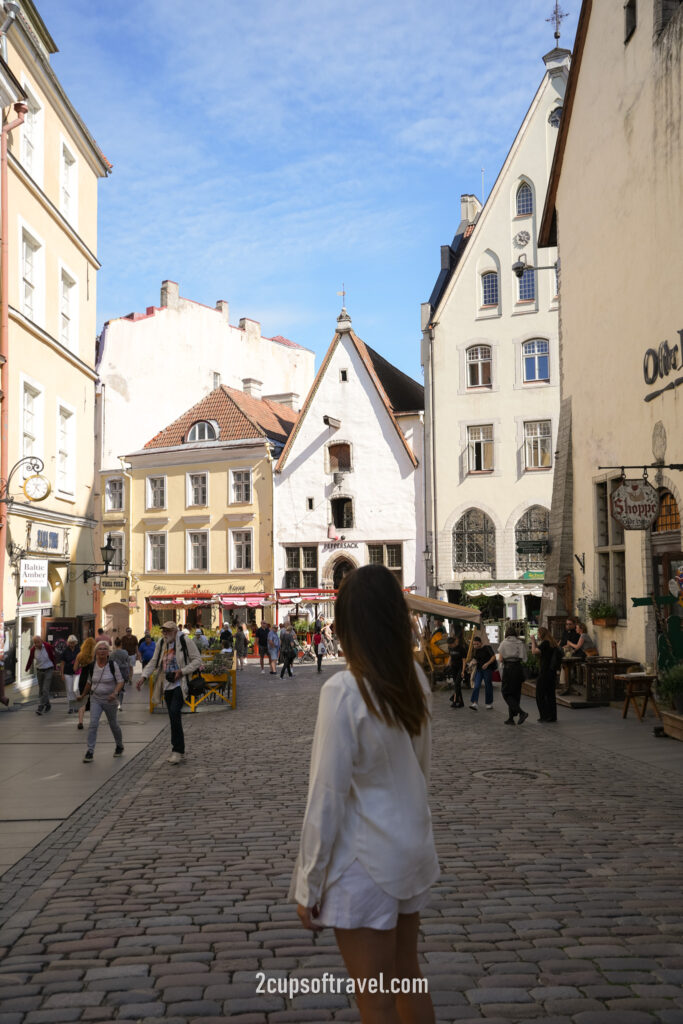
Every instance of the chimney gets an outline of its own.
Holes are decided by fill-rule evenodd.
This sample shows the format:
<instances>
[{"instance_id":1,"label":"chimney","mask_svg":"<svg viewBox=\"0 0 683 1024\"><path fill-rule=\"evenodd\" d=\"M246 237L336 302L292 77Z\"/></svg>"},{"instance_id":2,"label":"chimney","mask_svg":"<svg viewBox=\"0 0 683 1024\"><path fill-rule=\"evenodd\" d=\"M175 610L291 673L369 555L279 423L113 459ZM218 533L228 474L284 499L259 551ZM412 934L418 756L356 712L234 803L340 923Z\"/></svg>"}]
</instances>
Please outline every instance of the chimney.
<instances>
[{"instance_id":1,"label":"chimney","mask_svg":"<svg viewBox=\"0 0 683 1024\"><path fill-rule=\"evenodd\" d=\"M226 322L229 322L229 303L225 300L218 300L216 304L216 310L220 312Z\"/></svg>"},{"instance_id":2,"label":"chimney","mask_svg":"<svg viewBox=\"0 0 683 1024\"><path fill-rule=\"evenodd\" d=\"M261 399L261 393L263 382L254 378L246 378L242 379L243 391L245 394L257 399Z\"/></svg>"},{"instance_id":3,"label":"chimney","mask_svg":"<svg viewBox=\"0 0 683 1024\"><path fill-rule=\"evenodd\" d=\"M285 393L271 394L262 397L268 400L283 405L287 406L297 413L300 409L300 397L298 393L290 392Z\"/></svg>"},{"instance_id":4,"label":"chimney","mask_svg":"<svg viewBox=\"0 0 683 1024\"><path fill-rule=\"evenodd\" d=\"M160 305L167 308L174 309L178 309L179 305L179 286L177 282L166 280L162 282L161 288Z\"/></svg>"},{"instance_id":5,"label":"chimney","mask_svg":"<svg viewBox=\"0 0 683 1024\"><path fill-rule=\"evenodd\" d=\"M261 326L259 322L246 318L240 318L239 323L239 328L245 331L249 335L259 338L261 337Z\"/></svg>"},{"instance_id":6,"label":"chimney","mask_svg":"<svg viewBox=\"0 0 683 1024\"><path fill-rule=\"evenodd\" d=\"M470 194L463 194L461 197L461 220L465 221L469 224L473 223L477 215L482 210L482 206L476 195Z\"/></svg>"}]
</instances>

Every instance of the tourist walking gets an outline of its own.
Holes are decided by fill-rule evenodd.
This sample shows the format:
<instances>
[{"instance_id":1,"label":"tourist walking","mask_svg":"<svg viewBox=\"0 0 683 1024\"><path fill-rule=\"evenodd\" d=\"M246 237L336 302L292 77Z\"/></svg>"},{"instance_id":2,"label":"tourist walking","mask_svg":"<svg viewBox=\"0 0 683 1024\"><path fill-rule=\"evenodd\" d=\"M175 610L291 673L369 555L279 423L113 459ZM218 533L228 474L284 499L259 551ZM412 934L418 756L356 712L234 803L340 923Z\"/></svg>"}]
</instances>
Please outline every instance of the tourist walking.
<instances>
[{"instance_id":1,"label":"tourist walking","mask_svg":"<svg viewBox=\"0 0 683 1024\"><path fill-rule=\"evenodd\" d=\"M280 650L283 661L280 677L283 678L286 670L289 677L294 676L291 667L296 657L296 640L293 629L290 625L284 629L280 639Z\"/></svg>"},{"instance_id":2,"label":"tourist walking","mask_svg":"<svg viewBox=\"0 0 683 1024\"><path fill-rule=\"evenodd\" d=\"M209 639L204 633L202 627L196 627L193 639L196 646L200 653L209 648Z\"/></svg>"},{"instance_id":3,"label":"tourist walking","mask_svg":"<svg viewBox=\"0 0 683 1024\"><path fill-rule=\"evenodd\" d=\"M156 646L154 641L152 639L150 632L145 632L143 639L138 645L138 649L142 668L144 668L151 659L155 651Z\"/></svg>"},{"instance_id":4,"label":"tourist walking","mask_svg":"<svg viewBox=\"0 0 683 1024\"><path fill-rule=\"evenodd\" d=\"M515 629L512 625L508 625L505 634L505 638L499 646L497 654L502 680L501 691L503 698L508 706L509 712L505 724L514 725L516 716L520 725L528 718L528 713L522 710L520 702L524 672L523 666L528 657L526 645L522 639L517 636Z\"/></svg>"},{"instance_id":5,"label":"tourist walking","mask_svg":"<svg viewBox=\"0 0 683 1024\"><path fill-rule=\"evenodd\" d=\"M244 670L246 663L246 659L248 651L249 639L245 624L241 622L236 631L234 640L235 652L237 660L237 670Z\"/></svg>"},{"instance_id":6,"label":"tourist walking","mask_svg":"<svg viewBox=\"0 0 683 1024\"><path fill-rule=\"evenodd\" d=\"M269 625L267 622L263 621L261 625L256 631L255 635L260 661L261 674L265 674L265 660L268 656L268 647Z\"/></svg>"},{"instance_id":7,"label":"tourist walking","mask_svg":"<svg viewBox=\"0 0 683 1024\"><path fill-rule=\"evenodd\" d=\"M120 691L118 710L122 709L126 683L132 679L132 673L129 656L123 647L123 639L116 636L113 648L110 653L110 658L115 661L121 673L123 680L123 685Z\"/></svg>"},{"instance_id":8,"label":"tourist walking","mask_svg":"<svg viewBox=\"0 0 683 1024\"><path fill-rule=\"evenodd\" d=\"M61 676L64 683L68 706L68 715L73 714L77 712L79 692L78 687L78 679L76 673L76 661L80 649L77 637L73 634L68 636L66 645L60 656L59 665Z\"/></svg>"},{"instance_id":9,"label":"tourist walking","mask_svg":"<svg viewBox=\"0 0 683 1024\"><path fill-rule=\"evenodd\" d=\"M555 687L560 658L556 652L561 653L561 649L550 632L545 627L539 627L537 637L532 637L532 653L540 658L540 668L536 683L536 699L539 715L538 722L549 723L557 721L557 713Z\"/></svg>"},{"instance_id":10,"label":"tourist walking","mask_svg":"<svg viewBox=\"0 0 683 1024\"><path fill-rule=\"evenodd\" d=\"M177 624L170 619L162 625L162 637L157 643L154 656L145 666L136 686L139 691L144 683L154 673L152 700L154 704L160 704L163 698L167 706L170 722L172 750L167 762L176 765L185 759L185 741L182 723L182 707L188 691L187 678L202 668L201 656L192 639L178 634Z\"/></svg>"},{"instance_id":11,"label":"tourist walking","mask_svg":"<svg viewBox=\"0 0 683 1024\"><path fill-rule=\"evenodd\" d=\"M462 695L463 668L467 654L467 648L463 639L462 632L459 632L448 638L448 648L450 656L450 668L454 686L454 693L450 700L451 706L456 709L464 707L464 701Z\"/></svg>"},{"instance_id":12,"label":"tourist walking","mask_svg":"<svg viewBox=\"0 0 683 1024\"><path fill-rule=\"evenodd\" d=\"M326 653L326 648L323 639L321 631L319 630L314 633L312 640L313 646L316 655L317 667L317 672L321 674L321 668L324 654Z\"/></svg>"},{"instance_id":13,"label":"tourist walking","mask_svg":"<svg viewBox=\"0 0 683 1024\"><path fill-rule=\"evenodd\" d=\"M52 645L43 641L41 637L37 635L32 638L32 644L26 666L27 673L33 666L36 675L39 693L39 705L36 711L37 716L51 711L50 696L54 673L57 664L55 651Z\"/></svg>"},{"instance_id":14,"label":"tourist walking","mask_svg":"<svg viewBox=\"0 0 683 1024\"><path fill-rule=\"evenodd\" d=\"M76 659L74 666L78 681L79 704L78 713L78 723L77 728L81 731L84 727L84 718L86 711L90 711L90 698L85 703L79 700L84 691L85 686L89 678L90 672L89 666L93 665L95 657L95 648L96 642L94 637L90 636L83 643Z\"/></svg>"},{"instance_id":15,"label":"tourist walking","mask_svg":"<svg viewBox=\"0 0 683 1024\"><path fill-rule=\"evenodd\" d=\"M321 689L311 759L309 788L298 857L290 889L303 927L313 930L331 926L350 977L356 981L356 995L362 1022L435 1021L431 998L415 983L410 992L394 996L372 990L366 979L392 976L404 979L421 978L417 949L420 912L439 873L427 795L431 742L430 715L431 695L425 675L414 661L410 617L399 583L385 566L367 565L345 574L336 600L336 627L349 667L333 675ZM368 622L374 625L374 643L367 646Z\"/></svg>"},{"instance_id":16,"label":"tourist walking","mask_svg":"<svg viewBox=\"0 0 683 1024\"><path fill-rule=\"evenodd\" d=\"M270 674L276 674L280 647L280 639L275 626L272 626L268 632L267 641L267 649L270 666Z\"/></svg>"},{"instance_id":17,"label":"tourist walking","mask_svg":"<svg viewBox=\"0 0 683 1024\"><path fill-rule=\"evenodd\" d=\"M476 663L474 686L469 707L473 710L478 710L478 701L482 680L484 684L486 710L493 708L493 691L492 680L493 668L496 661L496 657L490 645L483 643L480 637L475 636L473 642L473 658Z\"/></svg>"},{"instance_id":18,"label":"tourist walking","mask_svg":"<svg viewBox=\"0 0 683 1024\"><path fill-rule=\"evenodd\" d=\"M88 678L80 699L84 700L90 694L90 722L87 741L87 750L83 758L84 763L91 763L93 759L100 717L104 713L115 741L114 757L122 756L124 750L122 732L117 719L118 700L123 690L124 680L117 663L111 656L111 646L105 641L98 641L95 647L95 660L88 668Z\"/></svg>"},{"instance_id":19,"label":"tourist walking","mask_svg":"<svg viewBox=\"0 0 683 1024\"><path fill-rule=\"evenodd\" d=\"M121 645L123 649L128 656L129 662L128 680L132 682L134 677L135 667L139 654L139 645L138 638L132 633L132 627L128 626L121 640Z\"/></svg>"}]
</instances>

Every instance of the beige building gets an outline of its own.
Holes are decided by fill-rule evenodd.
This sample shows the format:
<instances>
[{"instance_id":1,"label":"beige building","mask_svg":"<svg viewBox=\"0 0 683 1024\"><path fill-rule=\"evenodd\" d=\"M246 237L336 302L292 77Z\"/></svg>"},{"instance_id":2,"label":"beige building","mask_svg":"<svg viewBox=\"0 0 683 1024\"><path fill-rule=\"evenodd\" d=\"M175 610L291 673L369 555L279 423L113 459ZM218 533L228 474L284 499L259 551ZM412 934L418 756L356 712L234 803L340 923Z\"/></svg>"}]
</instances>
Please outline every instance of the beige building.
<instances>
[{"instance_id":1,"label":"beige building","mask_svg":"<svg viewBox=\"0 0 683 1024\"><path fill-rule=\"evenodd\" d=\"M683 4L673 0L628 0L624 5L583 1L559 138L540 233L541 246L559 246L561 266L560 310L561 412L551 520L552 545L543 610L550 615L569 609L585 614L593 597L613 605L619 617L615 627L590 627L601 653L608 655L615 640L620 654L653 664L658 633L652 606L632 603L653 593L679 601L662 605L662 617L683 614L683 545L680 521L683 508L683 66ZM621 466L629 479L642 480L644 470L659 493L661 511L650 529L625 529L610 513L610 496L621 480Z\"/></svg>"},{"instance_id":2,"label":"beige building","mask_svg":"<svg viewBox=\"0 0 683 1024\"><path fill-rule=\"evenodd\" d=\"M221 385L153 438L142 449L126 456L126 473L103 473L101 514L104 533L118 550L112 574L100 578L103 622L117 636L130 624L137 635L169 618L190 626L214 627L235 612L244 621L268 614L274 594L273 563L273 467L297 419L297 413L287 406ZM124 590L104 589L115 585L121 579ZM120 571L127 563L129 572Z\"/></svg>"},{"instance_id":3,"label":"beige building","mask_svg":"<svg viewBox=\"0 0 683 1024\"><path fill-rule=\"evenodd\" d=\"M38 632L57 641L71 631L84 635L92 624L92 589L83 583L81 565L93 565L94 408L97 248L97 185L111 168L64 91L49 62L57 48L32 1L23 0L2 42L8 65L25 98L25 117L10 133L6 165L7 203L2 216L6 225L3 276L3 403L8 433L3 432L2 478L11 475L6 542L0 545L4 580L1 588L5 629L5 650L16 652L18 690L31 686L23 671L31 636ZM47 585L20 585L21 558L47 559ZM11 109L4 112L5 123L15 117Z\"/></svg>"}]
</instances>

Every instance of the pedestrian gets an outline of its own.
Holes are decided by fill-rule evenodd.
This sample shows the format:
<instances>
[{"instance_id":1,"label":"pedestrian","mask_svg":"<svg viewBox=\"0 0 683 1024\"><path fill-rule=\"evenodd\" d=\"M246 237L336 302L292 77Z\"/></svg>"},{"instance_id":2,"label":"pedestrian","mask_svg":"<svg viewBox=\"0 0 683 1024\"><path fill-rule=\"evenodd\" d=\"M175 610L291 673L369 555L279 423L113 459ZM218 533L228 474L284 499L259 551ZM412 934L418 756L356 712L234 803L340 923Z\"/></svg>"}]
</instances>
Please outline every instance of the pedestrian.
<instances>
[{"instance_id":1,"label":"pedestrian","mask_svg":"<svg viewBox=\"0 0 683 1024\"><path fill-rule=\"evenodd\" d=\"M52 645L44 641L37 634L33 639L26 667L27 672L34 666L39 692L39 705L35 714L40 715L51 710L50 696L54 673L57 664L55 651Z\"/></svg>"},{"instance_id":2,"label":"pedestrian","mask_svg":"<svg viewBox=\"0 0 683 1024\"><path fill-rule=\"evenodd\" d=\"M133 682L135 667L139 654L139 644L137 636L133 634L132 627L127 626L124 635L121 639L121 646L129 658L128 681Z\"/></svg>"},{"instance_id":3,"label":"pedestrian","mask_svg":"<svg viewBox=\"0 0 683 1024\"><path fill-rule=\"evenodd\" d=\"M280 647L280 639L275 626L273 625L268 632L267 641L267 651L270 664L270 674L276 674Z\"/></svg>"},{"instance_id":4,"label":"pedestrian","mask_svg":"<svg viewBox=\"0 0 683 1024\"><path fill-rule=\"evenodd\" d=\"M235 638L234 642L237 661L237 670L244 670L246 663L246 659L248 651L249 639L245 624L240 623L235 634Z\"/></svg>"},{"instance_id":5,"label":"pedestrian","mask_svg":"<svg viewBox=\"0 0 683 1024\"><path fill-rule=\"evenodd\" d=\"M209 648L209 641L200 626L195 629L194 640L195 644L200 652Z\"/></svg>"},{"instance_id":6,"label":"pedestrian","mask_svg":"<svg viewBox=\"0 0 683 1024\"><path fill-rule=\"evenodd\" d=\"M145 631L143 639L139 644L138 649L142 668L144 668L151 659L155 650L155 642L152 640L150 631Z\"/></svg>"},{"instance_id":7,"label":"pedestrian","mask_svg":"<svg viewBox=\"0 0 683 1024\"><path fill-rule=\"evenodd\" d=\"M292 627L288 626L282 632L280 640L280 650L282 657L282 669L279 677L284 678L285 670L290 678L294 675L291 667L296 657L296 639Z\"/></svg>"},{"instance_id":8,"label":"pedestrian","mask_svg":"<svg viewBox=\"0 0 683 1024\"><path fill-rule=\"evenodd\" d=\"M107 642L111 646L112 644L112 639L109 633L105 632L105 630L100 627L97 632L97 641L103 641Z\"/></svg>"},{"instance_id":9,"label":"pedestrian","mask_svg":"<svg viewBox=\"0 0 683 1024\"><path fill-rule=\"evenodd\" d=\"M170 619L162 625L162 637L157 643L154 656L143 669L141 676L136 685L138 690L151 675L155 674L152 699L155 704L161 703L162 695L168 709L171 732L172 752L168 759L169 763L176 765L185 759L185 742L182 721L182 710L184 701L187 695L187 678L201 669L201 656L192 638L179 635L177 624Z\"/></svg>"},{"instance_id":10,"label":"pedestrian","mask_svg":"<svg viewBox=\"0 0 683 1024\"><path fill-rule=\"evenodd\" d=\"M421 910L428 902L429 888L439 875L427 795L431 741L430 716L431 695L426 678L414 661L410 617L399 583L385 566L367 565L345 574L336 600L336 627L349 667L333 675L321 689L312 753L308 794L298 857L290 889L303 927L312 930L331 926L350 977L356 981L356 995L362 1022L397 1021L434 1022L434 1012L429 994L414 980L409 993L389 996L366 982L386 974L404 979L421 979L417 948ZM369 622L373 623L373 645L366 644Z\"/></svg>"},{"instance_id":11,"label":"pedestrian","mask_svg":"<svg viewBox=\"0 0 683 1024\"><path fill-rule=\"evenodd\" d=\"M326 654L329 655L333 652L333 640L332 631L330 626L325 620L321 631L322 639L326 649Z\"/></svg>"},{"instance_id":12,"label":"pedestrian","mask_svg":"<svg viewBox=\"0 0 683 1024\"><path fill-rule=\"evenodd\" d=\"M219 636L219 640L222 650L232 652L234 644L234 639L232 630L228 621L223 622L223 626Z\"/></svg>"},{"instance_id":13,"label":"pedestrian","mask_svg":"<svg viewBox=\"0 0 683 1024\"><path fill-rule=\"evenodd\" d=\"M482 643L481 637L475 636L473 642L473 656L476 666L474 686L469 707L473 710L478 710L478 699L482 681L484 682L486 710L490 710L493 706L493 691L492 680L493 668L496 661L496 657L490 645Z\"/></svg>"},{"instance_id":14,"label":"pedestrian","mask_svg":"<svg viewBox=\"0 0 683 1024\"><path fill-rule=\"evenodd\" d=\"M263 621L260 627L257 629L255 634L260 662L261 674L265 674L265 660L268 655L268 647L269 625L266 621Z\"/></svg>"},{"instance_id":15,"label":"pedestrian","mask_svg":"<svg viewBox=\"0 0 683 1024\"><path fill-rule=\"evenodd\" d=\"M450 700L452 708L456 709L464 707L464 701L462 695L462 683L464 662L467 655L467 649L464 643L462 632L458 632L448 638L448 648L450 656L450 668L451 674L454 684L454 693Z\"/></svg>"},{"instance_id":16,"label":"pedestrian","mask_svg":"<svg viewBox=\"0 0 683 1024\"><path fill-rule=\"evenodd\" d=\"M326 653L326 650L321 631L319 630L313 634L313 648L315 652L317 663L317 672L321 674L321 668L324 654Z\"/></svg>"},{"instance_id":17,"label":"pedestrian","mask_svg":"<svg viewBox=\"0 0 683 1024\"><path fill-rule=\"evenodd\" d=\"M539 627L537 637L532 637L532 653L540 658L540 668L536 683L536 701L539 713L539 722L550 723L557 721L557 713L555 687L559 663L558 650L561 657L561 649L550 632L545 627Z\"/></svg>"},{"instance_id":18,"label":"pedestrian","mask_svg":"<svg viewBox=\"0 0 683 1024\"><path fill-rule=\"evenodd\" d=\"M78 678L76 672L76 660L80 650L77 637L73 634L68 636L66 645L61 655L59 663L61 676L65 686L69 715L77 713L79 692L78 687Z\"/></svg>"},{"instance_id":19,"label":"pedestrian","mask_svg":"<svg viewBox=\"0 0 683 1024\"><path fill-rule=\"evenodd\" d=\"M515 716L518 720L517 724L521 725L528 717L528 713L522 710L520 702L524 672L523 666L528 656L526 646L523 640L517 636L514 626L508 625L505 634L505 638L499 646L497 656L500 667L502 681L501 690L503 698L508 706L509 712L505 724L515 725Z\"/></svg>"},{"instance_id":20,"label":"pedestrian","mask_svg":"<svg viewBox=\"0 0 683 1024\"><path fill-rule=\"evenodd\" d=\"M117 719L118 700L123 690L124 682L117 662L111 658L111 647L107 642L99 640L95 646L95 660L88 668L88 678L81 696L81 701L90 694L90 706L91 710L86 752L83 758L83 763L91 763L93 759L100 717L104 713L115 741L114 757L120 757L124 751L122 732Z\"/></svg>"},{"instance_id":21,"label":"pedestrian","mask_svg":"<svg viewBox=\"0 0 683 1024\"><path fill-rule=\"evenodd\" d=\"M123 638L115 637L114 646L110 653L111 660L115 661L120 671L123 681L123 685L120 690L120 696L118 706L118 711L122 710L126 684L132 679L129 656L123 647Z\"/></svg>"},{"instance_id":22,"label":"pedestrian","mask_svg":"<svg viewBox=\"0 0 683 1024\"><path fill-rule=\"evenodd\" d=\"M90 710L90 698L88 698L86 703L81 702L80 698L84 691L85 686L89 678L90 672L89 666L93 665L95 657L95 649L96 641L94 637L88 636L82 645L74 665L78 680L79 703L78 714L78 723L77 728L81 731L84 727L84 720L85 712Z\"/></svg>"}]
</instances>

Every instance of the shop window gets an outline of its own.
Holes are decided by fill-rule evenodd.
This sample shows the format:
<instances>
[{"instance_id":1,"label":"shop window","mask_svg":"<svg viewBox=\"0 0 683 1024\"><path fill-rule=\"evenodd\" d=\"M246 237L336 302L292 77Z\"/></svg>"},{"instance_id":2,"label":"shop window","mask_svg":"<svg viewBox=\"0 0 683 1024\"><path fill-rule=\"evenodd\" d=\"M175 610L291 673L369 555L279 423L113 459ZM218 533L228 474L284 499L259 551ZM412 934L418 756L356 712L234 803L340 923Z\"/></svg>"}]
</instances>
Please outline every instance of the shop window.
<instances>
[{"instance_id":1,"label":"shop window","mask_svg":"<svg viewBox=\"0 0 683 1024\"><path fill-rule=\"evenodd\" d=\"M493 470L494 466L493 431L493 425L468 426L468 469L469 473L480 472L489 472Z\"/></svg>"},{"instance_id":2,"label":"shop window","mask_svg":"<svg viewBox=\"0 0 683 1024\"><path fill-rule=\"evenodd\" d=\"M489 516L480 509L472 508L467 511L458 521L452 532L453 556L453 571L490 571L493 576L495 572L495 527Z\"/></svg>"},{"instance_id":3,"label":"shop window","mask_svg":"<svg viewBox=\"0 0 683 1024\"><path fill-rule=\"evenodd\" d=\"M609 515L609 496L622 482L618 476L609 481L602 481L595 484L594 496L595 504L596 542L595 548L596 558L598 599L616 606L620 617L626 616L626 587L624 533L623 527Z\"/></svg>"},{"instance_id":4,"label":"shop window","mask_svg":"<svg viewBox=\"0 0 683 1024\"><path fill-rule=\"evenodd\" d=\"M490 387L492 382L492 356L490 347L483 345L469 347L466 354L467 360L467 386L471 388L474 387Z\"/></svg>"},{"instance_id":5,"label":"shop window","mask_svg":"<svg viewBox=\"0 0 683 1024\"><path fill-rule=\"evenodd\" d=\"M677 503L672 493L664 488L659 491L660 501L660 511L652 527L652 533L660 533L674 531L680 531L681 527L680 515Z\"/></svg>"},{"instance_id":6,"label":"shop window","mask_svg":"<svg viewBox=\"0 0 683 1024\"><path fill-rule=\"evenodd\" d=\"M286 547L285 552L286 560L285 587L293 589L315 588L318 584L317 571L317 549L314 545L310 547Z\"/></svg>"},{"instance_id":7,"label":"shop window","mask_svg":"<svg viewBox=\"0 0 683 1024\"><path fill-rule=\"evenodd\" d=\"M482 306L487 307L497 307L499 300L498 277L497 272L488 272L483 274L481 279L482 287Z\"/></svg>"},{"instance_id":8,"label":"shop window","mask_svg":"<svg viewBox=\"0 0 683 1024\"><path fill-rule=\"evenodd\" d=\"M533 195L532 190L528 183L524 182L518 188L516 196L516 210L517 216L524 216L533 214Z\"/></svg>"},{"instance_id":9,"label":"shop window","mask_svg":"<svg viewBox=\"0 0 683 1024\"><path fill-rule=\"evenodd\" d=\"M347 529L352 528L354 524L353 513L353 503L351 498L345 497L332 499L330 503L331 507L332 522L336 529Z\"/></svg>"},{"instance_id":10,"label":"shop window","mask_svg":"<svg viewBox=\"0 0 683 1024\"><path fill-rule=\"evenodd\" d=\"M541 506L532 506L519 519L515 528L515 541L517 569L519 573L531 571L541 571L545 569L547 547L549 540L549 510ZM524 550L532 546L536 548L543 544L543 550Z\"/></svg>"}]
</instances>

